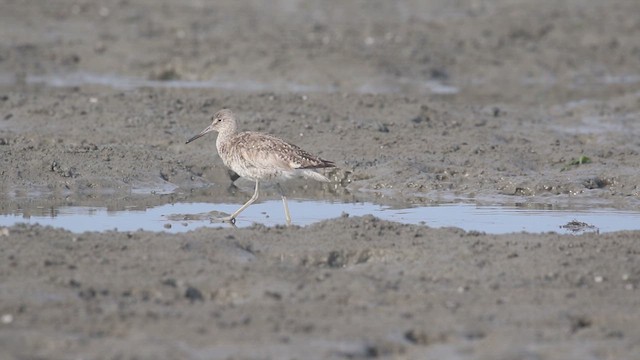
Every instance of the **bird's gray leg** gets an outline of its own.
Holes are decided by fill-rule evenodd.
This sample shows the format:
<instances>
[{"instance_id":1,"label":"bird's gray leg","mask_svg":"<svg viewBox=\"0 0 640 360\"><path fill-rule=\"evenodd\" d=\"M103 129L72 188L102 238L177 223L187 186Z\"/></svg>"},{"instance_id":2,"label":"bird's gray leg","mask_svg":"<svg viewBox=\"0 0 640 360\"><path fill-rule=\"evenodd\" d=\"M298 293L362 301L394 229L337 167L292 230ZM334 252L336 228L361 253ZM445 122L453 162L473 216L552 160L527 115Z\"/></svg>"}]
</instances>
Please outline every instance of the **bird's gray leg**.
<instances>
[{"instance_id":1,"label":"bird's gray leg","mask_svg":"<svg viewBox=\"0 0 640 360\"><path fill-rule=\"evenodd\" d=\"M277 188L278 188L282 198L284 208L286 224L289 225L291 225L291 218L287 202L286 197L282 188L278 182L277 184Z\"/></svg>"},{"instance_id":2,"label":"bird's gray leg","mask_svg":"<svg viewBox=\"0 0 640 360\"><path fill-rule=\"evenodd\" d=\"M222 221L227 222L235 223L235 220L238 215L249 206L258 199L259 193L259 181L256 180L255 192L254 193L252 197L241 207L237 210L231 215L227 217L221 219Z\"/></svg>"}]
</instances>

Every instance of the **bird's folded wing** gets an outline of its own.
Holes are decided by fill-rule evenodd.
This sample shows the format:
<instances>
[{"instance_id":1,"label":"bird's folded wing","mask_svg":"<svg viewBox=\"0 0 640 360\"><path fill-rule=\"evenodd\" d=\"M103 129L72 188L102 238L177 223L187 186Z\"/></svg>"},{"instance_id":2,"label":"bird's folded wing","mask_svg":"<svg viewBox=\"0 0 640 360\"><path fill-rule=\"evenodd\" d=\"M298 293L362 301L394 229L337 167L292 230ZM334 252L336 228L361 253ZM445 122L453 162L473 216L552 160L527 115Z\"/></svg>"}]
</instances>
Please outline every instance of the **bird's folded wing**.
<instances>
[{"instance_id":1,"label":"bird's folded wing","mask_svg":"<svg viewBox=\"0 0 640 360\"><path fill-rule=\"evenodd\" d=\"M249 132L239 134L243 141L236 141L237 147L237 153L243 160L248 165L258 168L288 170L323 167L323 160L308 153L297 146L286 142L283 140L273 136L265 134Z\"/></svg>"}]
</instances>

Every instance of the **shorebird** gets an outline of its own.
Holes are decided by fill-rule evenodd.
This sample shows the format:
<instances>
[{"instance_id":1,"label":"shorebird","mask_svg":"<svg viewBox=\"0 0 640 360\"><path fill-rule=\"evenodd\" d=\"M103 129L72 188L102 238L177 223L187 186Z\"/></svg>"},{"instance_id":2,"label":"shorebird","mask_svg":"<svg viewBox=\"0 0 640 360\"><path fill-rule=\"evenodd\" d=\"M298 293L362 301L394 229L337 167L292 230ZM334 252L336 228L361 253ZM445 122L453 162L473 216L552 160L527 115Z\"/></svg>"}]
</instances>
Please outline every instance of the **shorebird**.
<instances>
[{"instance_id":1,"label":"shorebird","mask_svg":"<svg viewBox=\"0 0 640 360\"><path fill-rule=\"evenodd\" d=\"M297 175L322 182L331 182L327 177L315 171L315 169L336 167L334 163L320 158L305 151L297 146L269 134L247 131L238 133L235 116L231 110L223 109L214 114L211 124L198 134L186 141L187 144L212 131L218 132L216 147L219 155L225 165L241 177L255 181L255 190L253 196L243 205L231 215L219 220L234 224L237 216L259 198L259 185L261 181L273 181L284 180ZM286 199L278 183L282 198L286 222L290 225L291 219Z\"/></svg>"}]
</instances>

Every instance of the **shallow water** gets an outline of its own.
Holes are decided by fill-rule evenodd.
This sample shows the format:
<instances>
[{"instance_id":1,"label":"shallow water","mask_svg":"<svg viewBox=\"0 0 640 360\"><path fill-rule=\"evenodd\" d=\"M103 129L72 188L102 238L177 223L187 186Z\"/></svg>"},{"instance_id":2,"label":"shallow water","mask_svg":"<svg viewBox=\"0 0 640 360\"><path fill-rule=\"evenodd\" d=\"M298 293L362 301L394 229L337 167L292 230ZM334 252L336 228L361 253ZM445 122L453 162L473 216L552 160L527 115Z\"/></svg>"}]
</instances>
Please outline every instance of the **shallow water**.
<instances>
[{"instance_id":1,"label":"shallow water","mask_svg":"<svg viewBox=\"0 0 640 360\"><path fill-rule=\"evenodd\" d=\"M408 224L421 224L432 227L457 227L469 231L478 231L497 234L523 231L532 233L553 232L561 233L606 232L640 229L640 212L624 211L612 209L566 210L535 209L511 206L482 206L466 203L457 203L418 207L396 208L370 203L349 203L289 200L293 224L303 226L342 216L361 216L370 214L382 219ZM229 214L238 208L237 204L191 203L177 203L158 206L143 210L108 211L105 207L76 207L40 208L0 215L0 226L9 226L19 223L39 224L62 228L75 232L116 230L121 231L132 231L141 230L176 233L184 232L203 227L228 227L232 225L209 220L220 212ZM248 227L255 223L273 226L285 223L281 200L273 200L252 205L239 216L235 225L239 227ZM587 224L573 230L562 227L573 221Z\"/></svg>"},{"instance_id":2,"label":"shallow water","mask_svg":"<svg viewBox=\"0 0 640 360\"><path fill-rule=\"evenodd\" d=\"M37 85L43 85L53 87L70 87L88 85L96 85L109 87L117 89L154 88L210 89L217 89L233 91L250 92L279 91L298 93L312 92L331 93L348 90L358 93L372 93L376 94L399 93L404 89L410 88L421 93L428 93L444 95L452 95L460 92L457 87L434 80L422 81L406 78L394 79L381 76L376 79L369 79L351 89L338 88L332 85L323 85L305 84L293 82L262 82L250 79L225 79L221 78L206 80L153 80L109 74L100 74L85 72L76 72L74 73L38 75L28 75L23 79L26 84ZM19 82L17 78L4 74L0 74L0 85L12 85Z\"/></svg>"},{"instance_id":3,"label":"shallow water","mask_svg":"<svg viewBox=\"0 0 640 360\"><path fill-rule=\"evenodd\" d=\"M298 93L312 92L333 93L344 91L359 93L385 94L392 93L404 93L407 89L422 94L453 95L458 94L462 90L459 86L436 80L423 81L411 78L402 78L381 76L377 78L369 78L353 85L353 88L339 88L334 85L306 84L294 82L261 82L253 79L219 78L204 80L153 80L113 74L103 74L87 72L70 72L39 75L29 74L21 78L14 74L0 73L0 86L11 86L21 83L54 87L71 87L87 85L105 86L117 89L154 88L213 89L248 92L280 91ZM615 85L626 85L640 83L640 74L627 74L618 76L604 75L596 78L587 83L579 78L566 85L572 88L596 87ZM539 78L525 78L519 80L524 85L539 85L554 86L559 84L559 80L553 77ZM484 81L480 80L469 79L467 86L474 86L482 87Z\"/></svg>"}]
</instances>

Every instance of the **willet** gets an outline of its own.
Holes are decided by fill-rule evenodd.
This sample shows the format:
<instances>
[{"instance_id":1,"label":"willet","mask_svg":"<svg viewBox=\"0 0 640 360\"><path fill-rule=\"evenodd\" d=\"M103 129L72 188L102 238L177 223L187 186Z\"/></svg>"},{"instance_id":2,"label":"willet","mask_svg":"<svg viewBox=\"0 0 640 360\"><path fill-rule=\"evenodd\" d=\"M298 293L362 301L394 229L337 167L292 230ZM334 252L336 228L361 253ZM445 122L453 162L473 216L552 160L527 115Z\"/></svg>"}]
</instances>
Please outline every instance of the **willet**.
<instances>
[{"instance_id":1,"label":"willet","mask_svg":"<svg viewBox=\"0 0 640 360\"><path fill-rule=\"evenodd\" d=\"M328 178L313 169L336 167L334 163L320 158L307 152L296 146L276 137L263 133L247 131L238 133L236 119L231 110L227 109L222 109L213 116L211 124L200 133L187 140L187 144L212 131L217 131L216 148L224 164L242 177L255 181L255 190L253 196L233 214L220 220L233 223L239 214L259 198L259 182L264 181L275 181L287 179L297 175L323 182L330 182ZM292 223L285 195L278 184L281 193L287 225Z\"/></svg>"}]
</instances>

